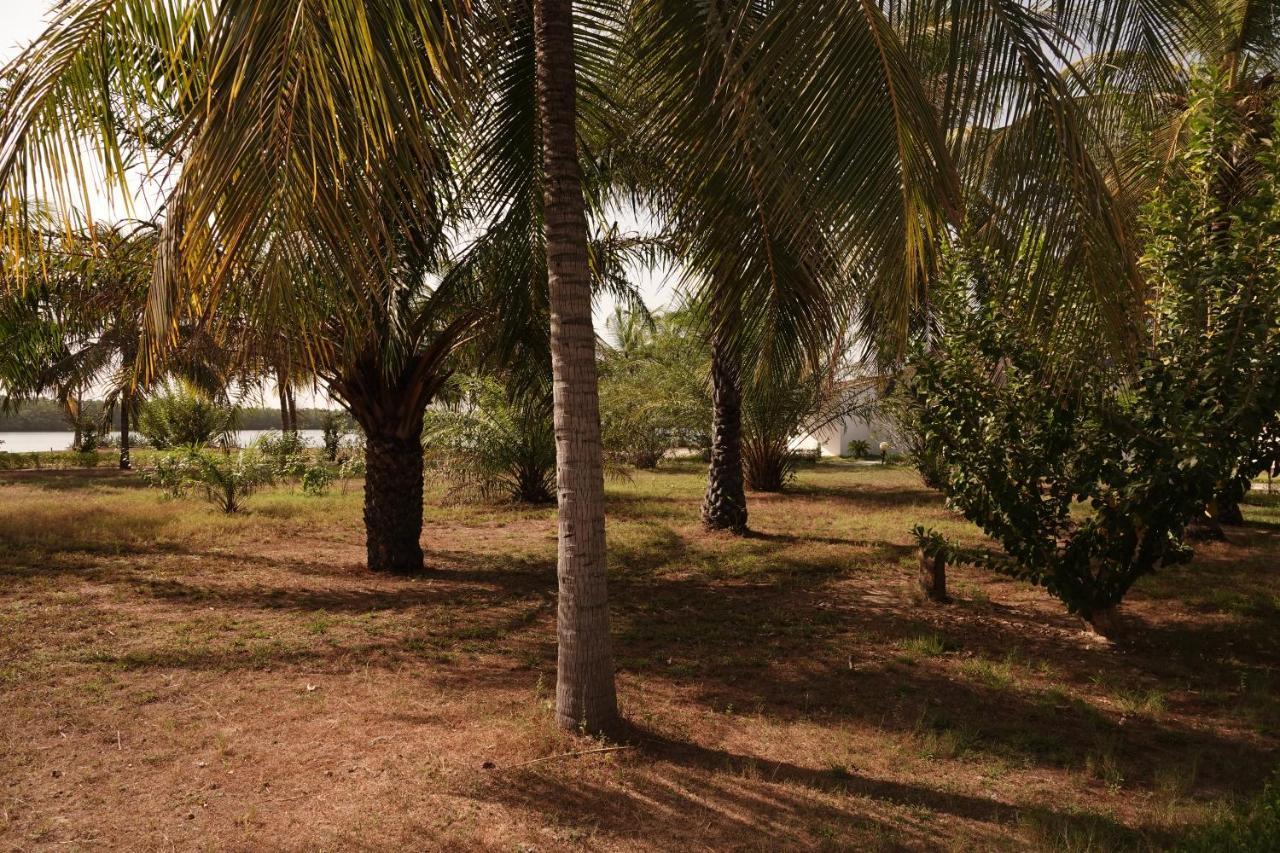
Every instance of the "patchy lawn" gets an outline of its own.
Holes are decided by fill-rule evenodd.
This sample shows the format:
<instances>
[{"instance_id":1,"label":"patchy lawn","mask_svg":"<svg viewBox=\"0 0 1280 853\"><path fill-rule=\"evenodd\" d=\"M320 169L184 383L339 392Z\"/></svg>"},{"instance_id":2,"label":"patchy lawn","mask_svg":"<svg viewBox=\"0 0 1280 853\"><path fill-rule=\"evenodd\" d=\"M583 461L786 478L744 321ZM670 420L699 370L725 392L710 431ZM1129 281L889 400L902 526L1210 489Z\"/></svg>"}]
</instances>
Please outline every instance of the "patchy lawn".
<instances>
[{"instance_id":1,"label":"patchy lawn","mask_svg":"<svg viewBox=\"0 0 1280 853\"><path fill-rule=\"evenodd\" d=\"M255 496L246 515L225 518L198 501L163 501L135 478L106 471L0 473L0 849L781 849L1157 849L1263 787L1280 747L1280 499L1259 494L1230 542L1204 545L1196 562L1139 583L1127 605L1133 638L1111 649L1096 643L1043 592L968 569L951 569L952 605L921 605L914 599L910 527L917 522L978 541L910 471L829 463L804 471L791 495L752 495L750 539L704 534L696 523L702 470L683 466L609 485L611 587L621 706L633 730L626 749L563 757L599 746L559 734L552 724L554 665L554 511L427 504L424 543L432 571L414 580L379 579L364 572L359 486L318 499L280 490Z\"/></svg>"}]
</instances>

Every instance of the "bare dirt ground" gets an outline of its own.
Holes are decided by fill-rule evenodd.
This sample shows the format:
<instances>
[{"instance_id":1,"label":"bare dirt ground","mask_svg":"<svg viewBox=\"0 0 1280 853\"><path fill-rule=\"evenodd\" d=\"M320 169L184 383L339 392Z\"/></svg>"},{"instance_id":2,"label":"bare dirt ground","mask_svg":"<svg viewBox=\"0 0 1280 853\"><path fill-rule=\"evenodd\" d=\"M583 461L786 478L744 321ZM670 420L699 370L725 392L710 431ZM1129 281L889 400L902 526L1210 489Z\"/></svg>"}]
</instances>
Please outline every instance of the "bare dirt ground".
<instances>
[{"instance_id":1,"label":"bare dirt ground","mask_svg":"<svg viewBox=\"0 0 1280 853\"><path fill-rule=\"evenodd\" d=\"M804 472L790 495L752 495L752 538L708 536L696 524L701 472L689 466L610 485L611 593L620 700L631 731L624 743L604 745L554 730L554 511L427 504L424 540L431 571L406 581L373 577L363 570L359 483L320 499L280 490L253 497L247 513L229 518L194 500L163 501L131 475L0 474L0 849L245 850L1159 849L1261 786L1280 758L1280 501L1259 494L1229 542L1203 546L1194 563L1139 582L1126 606L1130 636L1111 648L1098 643L1042 591L967 568L951 570L952 605L921 605L913 593L910 527L918 522L978 541L909 471L825 464Z\"/></svg>"}]
</instances>

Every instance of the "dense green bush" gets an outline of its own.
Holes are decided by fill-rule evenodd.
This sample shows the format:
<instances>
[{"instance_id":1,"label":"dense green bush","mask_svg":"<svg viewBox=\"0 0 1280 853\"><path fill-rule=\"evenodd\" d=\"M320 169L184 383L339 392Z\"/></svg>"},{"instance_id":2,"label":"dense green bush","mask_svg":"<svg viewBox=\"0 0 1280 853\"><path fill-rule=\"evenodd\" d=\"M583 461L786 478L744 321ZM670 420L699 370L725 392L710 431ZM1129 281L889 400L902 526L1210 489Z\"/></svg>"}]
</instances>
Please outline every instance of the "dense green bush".
<instances>
[{"instance_id":1,"label":"dense green bush","mask_svg":"<svg viewBox=\"0 0 1280 853\"><path fill-rule=\"evenodd\" d=\"M1099 628L1138 577L1190 556L1182 537L1190 521L1203 516L1219 485L1234 474L1249 445L1274 418L1280 383L1280 240L1279 169L1271 151L1260 153L1261 172L1249 198L1225 210L1217 193L1219 150L1234 143L1228 111L1214 108L1212 90L1189 124L1190 141L1161 190L1143 213L1148 246L1142 261L1152 293L1145 339L1132 366L1117 366L1047 345L1027 324L1017 322L1003 300L986 297L994 291L990 271L978 260L954 263L937 297L943 336L915 351L909 395L924 445L950 503L1002 545L1005 555L968 555L1001 570L1040 584Z\"/></svg>"},{"instance_id":2,"label":"dense green bush","mask_svg":"<svg viewBox=\"0 0 1280 853\"><path fill-rule=\"evenodd\" d=\"M938 297L945 334L930 347L915 350L910 395L928 456L935 461L947 500L1004 547L1005 556L982 558L989 565L1039 584L1097 626L1141 575L1189 557L1183 534L1234 471L1249 444L1274 417L1277 395L1277 309L1280 305L1280 257L1275 160L1265 154L1266 173L1246 203L1224 211L1215 196L1216 147L1230 144L1223 116L1211 110L1193 120L1187 155L1144 215L1149 247L1143 259L1153 290L1146 344L1132 369L1115 370L1053 350L995 300L982 300L993 288L982 263L955 263Z\"/></svg>"},{"instance_id":3,"label":"dense green bush","mask_svg":"<svg viewBox=\"0 0 1280 853\"><path fill-rule=\"evenodd\" d=\"M351 422L349 416L339 411L331 410L324 413L321 422L323 448L327 459L331 462L337 462L344 438L351 433Z\"/></svg>"},{"instance_id":4,"label":"dense green bush","mask_svg":"<svg viewBox=\"0 0 1280 853\"><path fill-rule=\"evenodd\" d=\"M185 383L175 382L167 385L142 406L136 429L155 449L166 450L182 447L203 448L216 441L227 441L236 424L236 410L231 406L212 401Z\"/></svg>"},{"instance_id":5,"label":"dense green bush","mask_svg":"<svg viewBox=\"0 0 1280 853\"><path fill-rule=\"evenodd\" d=\"M642 468L654 468L670 448L707 446L711 419L711 402L705 379L709 369L709 351L688 316L678 313L656 316L650 325L626 313L616 315L609 325L618 339L615 346L604 349L600 363L600 403L602 438L605 449L612 459Z\"/></svg>"},{"instance_id":6,"label":"dense green bush","mask_svg":"<svg viewBox=\"0 0 1280 853\"><path fill-rule=\"evenodd\" d=\"M294 480L302 477L309 466L307 455L307 441L296 432L273 432L264 433L255 441L253 447L272 468L274 477L283 480Z\"/></svg>"}]
</instances>

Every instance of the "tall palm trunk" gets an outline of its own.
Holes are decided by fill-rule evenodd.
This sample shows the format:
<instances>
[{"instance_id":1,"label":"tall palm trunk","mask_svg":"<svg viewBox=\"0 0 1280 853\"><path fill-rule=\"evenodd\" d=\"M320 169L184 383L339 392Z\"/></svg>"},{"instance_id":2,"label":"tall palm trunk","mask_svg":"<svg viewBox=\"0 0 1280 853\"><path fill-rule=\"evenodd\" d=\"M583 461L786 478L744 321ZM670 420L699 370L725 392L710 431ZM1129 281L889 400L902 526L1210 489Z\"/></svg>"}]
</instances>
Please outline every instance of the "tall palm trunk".
<instances>
[{"instance_id":1,"label":"tall palm trunk","mask_svg":"<svg viewBox=\"0 0 1280 853\"><path fill-rule=\"evenodd\" d=\"M126 388L121 392L120 399L121 412L120 417L119 451L119 470L131 470L131 409L133 396L130 389Z\"/></svg>"},{"instance_id":2,"label":"tall palm trunk","mask_svg":"<svg viewBox=\"0 0 1280 853\"><path fill-rule=\"evenodd\" d=\"M277 369L277 383L280 408L282 433L288 433L290 429L289 411L287 393L287 381L283 369Z\"/></svg>"},{"instance_id":3,"label":"tall palm trunk","mask_svg":"<svg viewBox=\"0 0 1280 853\"><path fill-rule=\"evenodd\" d=\"M288 431L295 434L297 433L299 428L295 393L291 387L287 389L286 396L288 408L288 418L289 422Z\"/></svg>"},{"instance_id":4,"label":"tall palm trunk","mask_svg":"<svg viewBox=\"0 0 1280 853\"><path fill-rule=\"evenodd\" d=\"M558 497L558 614L557 722L562 728L601 734L616 727L617 709L608 615L603 475L587 234L581 170L576 145L576 86L572 0L534 0L537 76L545 175L544 208L550 302Z\"/></svg>"},{"instance_id":5,"label":"tall palm trunk","mask_svg":"<svg viewBox=\"0 0 1280 853\"><path fill-rule=\"evenodd\" d=\"M711 367L713 414L711 455L707 486L702 509L703 524L709 529L744 533L747 529L748 516L744 484L742 457L742 408L740 374L737 362L725 338L725 331L719 325L713 333Z\"/></svg>"},{"instance_id":6,"label":"tall palm trunk","mask_svg":"<svg viewBox=\"0 0 1280 853\"><path fill-rule=\"evenodd\" d=\"M424 558L420 542L423 522L423 452L420 439L416 437L406 439L393 434L381 434L366 427L366 473L364 499L364 518L366 529L368 567L371 571L395 574L412 574L422 570Z\"/></svg>"}]
</instances>

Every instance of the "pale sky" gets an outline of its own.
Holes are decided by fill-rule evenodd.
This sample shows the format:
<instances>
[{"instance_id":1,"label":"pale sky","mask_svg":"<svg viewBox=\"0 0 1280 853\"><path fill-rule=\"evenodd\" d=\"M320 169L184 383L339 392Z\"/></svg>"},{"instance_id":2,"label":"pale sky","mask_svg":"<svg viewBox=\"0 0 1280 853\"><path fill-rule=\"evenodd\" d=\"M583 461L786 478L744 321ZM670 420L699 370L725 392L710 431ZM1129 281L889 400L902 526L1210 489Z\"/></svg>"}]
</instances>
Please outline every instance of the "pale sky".
<instances>
[{"instance_id":1,"label":"pale sky","mask_svg":"<svg viewBox=\"0 0 1280 853\"><path fill-rule=\"evenodd\" d=\"M6 64L28 43L40 34L44 27L48 11L54 4L49 0L0 0L0 64ZM663 272L637 268L632 270L631 277L639 288L647 305L655 311L671 306L674 299L674 277ZM126 214L118 202L113 203L102 193L93 202L93 215L98 219L121 218ZM595 313L597 332L604 333L604 321L613 312L613 301L605 295L597 303ZM321 393L316 400L307 399L299 401L300 405L325 405L325 395ZM621 228L633 229L639 226L627 217L620 221ZM268 402L273 399L274 389L269 389ZM144 200L139 205L146 207Z\"/></svg>"}]
</instances>

